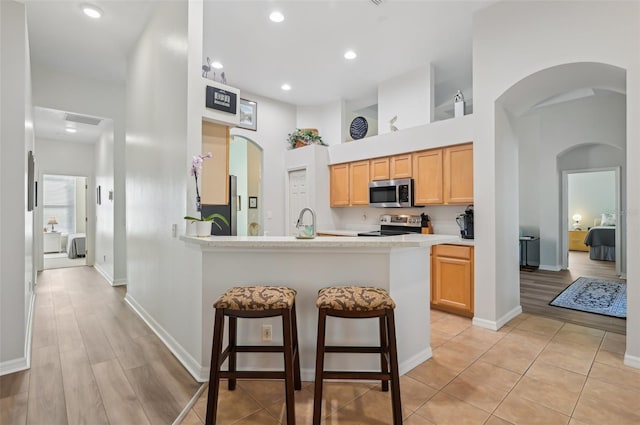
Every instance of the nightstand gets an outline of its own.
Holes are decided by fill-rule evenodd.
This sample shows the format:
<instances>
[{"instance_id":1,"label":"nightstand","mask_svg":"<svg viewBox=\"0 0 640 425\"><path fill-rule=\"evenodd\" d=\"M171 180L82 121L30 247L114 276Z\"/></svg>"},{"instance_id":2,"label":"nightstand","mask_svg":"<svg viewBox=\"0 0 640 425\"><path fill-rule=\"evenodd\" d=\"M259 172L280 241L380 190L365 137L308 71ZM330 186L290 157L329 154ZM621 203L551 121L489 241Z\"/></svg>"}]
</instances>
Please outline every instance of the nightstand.
<instances>
[{"instance_id":1,"label":"nightstand","mask_svg":"<svg viewBox=\"0 0 640 425\"><path fill-rule=\"evenodd\" d=\"M61 252L61 233L57 232L43 232L43 253L57 252Z\"/></svg>"},{"instance_id":2,"label":"nightstand","mask_svg":"<svg viewBox=\"0 0 640 425\"><path fill-rule=\"evenodd\" d=\"M568 249L572 251L582 251L589 252L589 247L583 243L588 232L587 230L569 230L568 233Z\"/></svg>"}]
</instances>

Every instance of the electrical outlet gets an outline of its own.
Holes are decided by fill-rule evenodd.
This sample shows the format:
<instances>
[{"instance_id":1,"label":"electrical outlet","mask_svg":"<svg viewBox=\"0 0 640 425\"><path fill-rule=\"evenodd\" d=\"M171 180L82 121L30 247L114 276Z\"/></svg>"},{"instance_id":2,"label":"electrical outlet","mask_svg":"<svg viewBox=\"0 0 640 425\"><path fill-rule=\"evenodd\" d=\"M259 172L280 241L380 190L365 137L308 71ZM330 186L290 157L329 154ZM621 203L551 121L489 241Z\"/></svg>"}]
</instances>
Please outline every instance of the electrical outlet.
<instances>
[{"instance_id":1,"label":"electrical outlet","mask_svg":"<svg viewBox=\"0 0 640 425\"><path fill-rule=\"evenodd\" d=\"M262 341L272 341L272 325L263 324L262 327Z\"/></svg>"}]
</instances>

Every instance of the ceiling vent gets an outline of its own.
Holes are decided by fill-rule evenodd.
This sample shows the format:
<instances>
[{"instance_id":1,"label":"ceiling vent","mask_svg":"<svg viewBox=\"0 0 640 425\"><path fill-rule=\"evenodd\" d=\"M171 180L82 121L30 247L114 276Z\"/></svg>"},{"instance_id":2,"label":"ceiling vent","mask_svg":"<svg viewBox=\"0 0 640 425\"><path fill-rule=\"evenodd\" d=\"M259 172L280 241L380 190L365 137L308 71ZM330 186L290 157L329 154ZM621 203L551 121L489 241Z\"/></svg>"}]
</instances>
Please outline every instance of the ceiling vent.
<instances>
[{"instance_id":1,"label":"ceiling vent","mask_svg":"<svg viewBox=\"0 0 640 425\"><path fill-rule=\"evenodd\" d=\"M370 0L374 5L379 6L383 1L384 0Z\"/></svg>"},{"instance_id":2,"label":"ceiling vent","mask_svg":"<svg viewBox=\"0 0 640 425\"><path fill-rule=\"evenodd\" d=\"M65 120L71 122L79 123L84 124L96 126L102 121L102 119L76 114L66 113L65 116Z\"/></svg>"}]
</instances>

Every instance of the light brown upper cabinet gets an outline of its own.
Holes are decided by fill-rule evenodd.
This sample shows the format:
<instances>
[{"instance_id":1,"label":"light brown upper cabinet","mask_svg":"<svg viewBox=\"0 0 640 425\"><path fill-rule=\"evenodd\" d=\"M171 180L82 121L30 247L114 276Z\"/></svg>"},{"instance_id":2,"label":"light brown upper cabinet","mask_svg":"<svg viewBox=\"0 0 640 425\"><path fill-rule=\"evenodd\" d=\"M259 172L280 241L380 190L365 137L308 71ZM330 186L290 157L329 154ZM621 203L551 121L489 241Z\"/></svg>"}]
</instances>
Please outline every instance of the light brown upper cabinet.
<instances>
[{"instance_id":1,"label":"light brown upper cabinet","mask_svg":"<svg viewBox=\"0 0 640 425\"><path fill-rule=\"evenodd\" d=\"M447 204L468 204L473 203L473 144L460 145L444 148L444 202Z\"/></svg>"},{"instance_id":2,"label":"light brown upper cabinet","mask_svg":"<svg viewBox=\"0 0 640 425\"><path fill-rule=\"evenodd\" d=\"M414 204L418 205L441 204L444 202L443 195L443 160L442 149L434 149L413 153Z\"/></svg>"},{"instance_id":3,"label":"light brown upper cabinet","mask_svg":"<svg viewBox=\"0 0 640 425\"><path fill-rule=\"evenodd\" d=\"M391 179L412 178L412 156L410 153L408 154L394 156L390 158L390 171Z\"/></svg>"},{"instance_id":4,"label":"light brown upper cabinet","mask_svg":"<svg viewBox=\"0 0 640 425\"><path fill-rule=\"evenodd\" d=\"M349 164L347 163L342 164L332 165L330 168L330 207L340 207L349 206L350 201L349 194L350 190L349 179Z\"/></svg>"},{"instance_id":5,"label":"light brown upper cabinet","mask_svg":"<svg viewBox=\"0 0 640 425\"><path fill-rule=\"evenodd\" d=\"M350 173L349 178L350 186L350 205L369 205L369 192L370 164L368 159L364 161L354 162L350 163Z\"/></svg>"},{"instance_id":6,"label":"light brown upper cabinet","mask_svg":"<svg viewBox=\"0 0 640 425\"><path fill-rule=\"evenodd\" d=\"M229 203L229 164L228 160L229 156L229 129L227 126L216 124L206 121L202 121L202 153L211 152L213 156L203 162L202 173L200 178L201 190L200 188L201 203L211 205L223 205Z\"/></svg>"},{"instance_id":7,"label":"light brown upper cabinet","mask_svg":"<svg viewBox=\"0 0 640 425\"><path fill-rule=\"evenodd\" d=\"M369 201L369 191L368 186L370 179L370 164L369 160L339 164L330 166L330 207L339 207L359 205L368 205Z\"/></svg>"},{"instance_id":8,"label":"light brown upper cabinet","mask_svg":"<svg viewBox=\"0 0 640 425\"><path fill-rule=\"evenodd\" d=\"M390 178L390 157L384 157L382 158L375 158L370 160L371 181L382 180L386 180Z\"/></svg>"}]
</instances>

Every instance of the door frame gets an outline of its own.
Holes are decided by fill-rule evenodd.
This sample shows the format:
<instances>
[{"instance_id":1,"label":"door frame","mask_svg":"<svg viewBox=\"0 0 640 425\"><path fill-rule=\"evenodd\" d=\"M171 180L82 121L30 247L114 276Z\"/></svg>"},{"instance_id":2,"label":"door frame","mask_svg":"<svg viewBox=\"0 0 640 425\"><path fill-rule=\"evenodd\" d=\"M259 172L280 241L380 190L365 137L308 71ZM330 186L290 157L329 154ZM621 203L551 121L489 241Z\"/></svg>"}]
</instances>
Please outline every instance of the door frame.
<instances>
[{"instance_id":1,"label":"door frame","mask_svg":"<svg viewBox=\"0 0 640 425\"><path fill-rule=\"evenodd\" d=\"M622 221L623 213L621 210L621 184L620 180L621 166L614 167L592 168L586 169L562 170L562 182L561 195L562 199L561 216L561 229L562 269L568 269L569 265L568 260L568 232L569 228L567 219L568 215L568 174L577 174L591 172L597 172L614 171L615 177L615 198L616 218L615 241L616 259L615 263L617 275L622 276L620 255L623 255L621 248L621 235L625 227Z\"/></svg>"}]
</instances>

